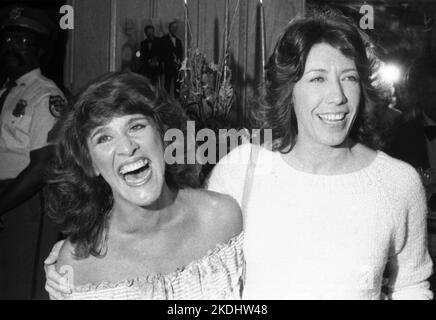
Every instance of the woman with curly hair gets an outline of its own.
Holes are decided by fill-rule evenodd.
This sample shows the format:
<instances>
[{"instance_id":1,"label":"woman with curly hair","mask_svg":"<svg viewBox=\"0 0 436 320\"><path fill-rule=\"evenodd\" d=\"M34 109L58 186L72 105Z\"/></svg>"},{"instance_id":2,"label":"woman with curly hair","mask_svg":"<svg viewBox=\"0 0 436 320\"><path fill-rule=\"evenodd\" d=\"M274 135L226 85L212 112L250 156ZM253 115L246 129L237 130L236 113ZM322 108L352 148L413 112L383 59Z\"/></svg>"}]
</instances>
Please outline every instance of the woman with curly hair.
<instances>
[{"instance_id":1,"label":"woman with curly hair","mask_svg":"<svg viewBox=\"0 0 436 320\"><path fill-rule=\"evenodd\" d=\"M244 299L378 299L386 297L381 290L385 284L388 299L430 299L432 295L427 280L433 269L426 242L426 212L425 193L418 174L412 167L379 151L382 141L381 121L382 103L372 85L372 61L366 40L356 26L345 17L333 12L325 12L294 20L286 28L277 43L267 65L265 91L263 101L253 108L254 128L272 129L274 143L270 146L243 145L235 149L219 162L213 171L209 181L209 189L232 195L241 204L244 215L244 252L247 266ZM382 281L385 273L387 282Z\"/></svg>"},{"instance_id":2,"label":"woman with curly hair","mask_svg":"<svg viewBox=\"0 0 436 320\"><path fill-rule=\"evenodd\" d=\"M172 128L186 132L187 119L179 105L159 89L154 88L143 76L127 73L115 73L107 75L88 86L79 96L73 107L62 119L56 159L49 184L48 208L51 216L62 228L67 239L62 245L56 266L57 272L66 273L73 286L64 297L54 289L59 281L58 274L49 268L55 280L48 279L46 288L53 299L214 299L240 298L242 286L244 261L242 254L241 213L238 205L231 197L204 190L192 189L199 187L199 165L166 164L164 149L170 142L164 140L165 131Z\"/></svg>"}]
</instances>

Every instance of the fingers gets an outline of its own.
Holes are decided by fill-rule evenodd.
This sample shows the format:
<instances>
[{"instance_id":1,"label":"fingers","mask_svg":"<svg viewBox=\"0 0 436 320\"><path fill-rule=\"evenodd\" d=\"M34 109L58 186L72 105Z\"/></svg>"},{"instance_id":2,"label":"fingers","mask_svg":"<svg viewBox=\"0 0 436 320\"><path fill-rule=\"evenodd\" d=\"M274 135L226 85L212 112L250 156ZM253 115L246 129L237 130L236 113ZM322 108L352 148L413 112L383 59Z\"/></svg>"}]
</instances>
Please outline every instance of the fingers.
<instances>
[{"instance_id":1,"label":"fingers","mask_svg":"<svg viewBox=\"0 0 436 320\"><path fill-rule=\"evenodd\" d=\"M53 247L48 257L45 259L44 264L48 265L56 263L57 259L58 259L59 253L62 247L65 240L63 240L58 242L53 246Z\"/></svg>"},{"instance_id":2,"label":"fingers","mask_svg":"<svg viewBox=\"0 0 436 320\"><path fill-rule=\"evenodd\" d=\"M68 278L66 277L61 276L56 270L54 265L45 265L46 279L46 288L49 288L56 292L62 293L65 294L69 294L72 292L71 285ZM46 289L50 294L49 290Z\"/></svg>"},{"instance_id":3,"label":"fingers","mask_svg":"<svg viewBox=\"0 0 436 320\"><path fill-rule=\"evenodd\" d=\"M57 272L55 267L52 263L52 265L46 265L44 266L46 273L46 277L47 279L51 279L52 281L60 283L61 279L62 276Z\"/></svg>"},{"instance_id":4,"label":"fingers","mask_svg":"<svg viewBox=\"0 0 436 320\"><path fill-rule=\"evenodd\" d=\"M48 292L50 300L65 300L66 298L66 296L65 296L59 292L55 291L52 287L51 289L46 283L45 290Z\"/></svg>"},{"instance_id":5,"label":"fingers","mask_svg":"<svg viewBox=\"0 0 436 320\"><path fill-rule=\"evenodd\" d=\"M61 280L61 282L54 281L50 279L47 279L46 282L46 289L47 287L56 292L62 294L67 294L67 295L72 293L72 290L70 286L67 282L66 280Z\"/></svg>"},{"instance_id":6,"label":"fingers","mask_svg":"<svg viewBox=\"0 0 436 320\"><path fill-rule=\"evenodd\" d=\"M71 285L66 277L63 277L60 275L53 269L48 272L46 278L46 284L55 290L67 294L71 293Z\"/></svg>"},{"instance_id":7,"label":"fingers","mask_svg":"<svg viewBox=\"0 0 436 320\"><path fill-rule=\"evenodd\" d=\"M60 275L56 270L55 263L57 262L60 251L63 245L65 240L63 240L56 243L53 247L49 255L44 262L44 268L46 275L46 280L45 289L48 293L51 300L64 300L68 295L72 293L71 287L69 283L69 279Z\"/></svg>"}]
</instances>

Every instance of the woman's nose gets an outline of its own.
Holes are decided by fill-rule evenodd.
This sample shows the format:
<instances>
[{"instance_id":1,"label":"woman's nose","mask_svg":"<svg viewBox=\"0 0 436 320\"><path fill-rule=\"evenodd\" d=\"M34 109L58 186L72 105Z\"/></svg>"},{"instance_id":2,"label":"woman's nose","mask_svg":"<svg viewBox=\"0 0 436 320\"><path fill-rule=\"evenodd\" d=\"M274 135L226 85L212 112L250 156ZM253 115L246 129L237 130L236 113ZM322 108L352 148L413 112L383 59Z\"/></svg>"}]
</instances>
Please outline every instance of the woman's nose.
<instances>
[{"instance_id":1,"label":"woman's nose","mask_svg":"<svg viewBox=\"0 0 436 320\"><path fill-rule=\"evenodd\" d=\"M118 145L118 153L121 154L130 156L134 154L139 147L139 144L130 137L128 136L124 136L120 138Z\"/></svg>"},{"instance_id":2,"label":"woman's nose","mask_svg":"<svg viewBox=\"0 0 436 320\"><path fill-rule=\"evenodd\" d=\"M328 90L328 103L337 105L341 105L346 103L347 102L347 98L344 93L344 91L342 85L339 80L334 80L336 81L331 81Z\"/></svg>"}]
</instances>

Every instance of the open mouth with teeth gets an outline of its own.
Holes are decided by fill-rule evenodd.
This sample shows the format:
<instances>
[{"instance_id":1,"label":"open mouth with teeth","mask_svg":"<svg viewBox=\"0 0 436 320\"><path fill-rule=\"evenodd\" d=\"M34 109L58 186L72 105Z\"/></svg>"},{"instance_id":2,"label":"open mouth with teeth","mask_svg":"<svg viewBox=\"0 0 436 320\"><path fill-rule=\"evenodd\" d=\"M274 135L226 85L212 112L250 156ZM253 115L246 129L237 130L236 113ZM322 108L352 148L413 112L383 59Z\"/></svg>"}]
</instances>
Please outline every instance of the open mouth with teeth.
<instances>
[{"instance_id":1,"label":"open mouth with teeth","mask_svg":"<svg viewBox=\"0 0 436 320\"><path fill-rule=\"evenodd\" d=\"M134 162L123 165L119 168L119 174L128 185L135 186L141 185L146 182L149 178L151 174L150 160L146 158L142 158Z\"/></svg>"},{"instance_id":2,"label":"open mouth with teeth","mask_svg":"<svg viewBox=\"0 0 436 320\"><path fill-rule=\"evenodd\" d=\"M341 122L345 119L346 115L346 113L327 113L323 114L318 114L319 119L324 122L328 124L336 124Z\"/></svg>"}]
</instances>

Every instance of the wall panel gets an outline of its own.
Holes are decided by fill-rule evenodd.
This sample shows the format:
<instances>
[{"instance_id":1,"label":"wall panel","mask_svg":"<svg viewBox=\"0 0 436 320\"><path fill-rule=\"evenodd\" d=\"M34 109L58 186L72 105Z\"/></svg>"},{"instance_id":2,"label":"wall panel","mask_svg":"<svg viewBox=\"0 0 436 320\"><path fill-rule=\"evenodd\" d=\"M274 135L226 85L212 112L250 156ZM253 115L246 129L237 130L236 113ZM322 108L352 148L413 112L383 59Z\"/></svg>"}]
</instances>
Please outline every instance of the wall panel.
<instances>
[{"instance_id":1,"label":"wall panel","mask_svg":"<svg viewBox=\"0 0 436 320\"><path fill-rule=\"evenodd\" d=\"M66 77L67 81L66 84L73 93L78 91L80 87L109 70L110 40L110 0L96 0L90 1L74 0L75 18L75 24L74 29L70 34L70 43L74 43L71 49L70 61L66 63L73 62L73 68Z\"/></svg>"}]
</instances>

